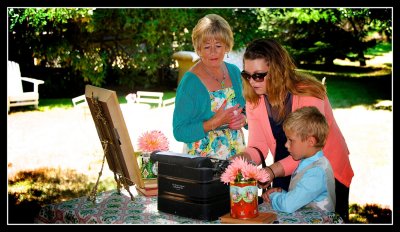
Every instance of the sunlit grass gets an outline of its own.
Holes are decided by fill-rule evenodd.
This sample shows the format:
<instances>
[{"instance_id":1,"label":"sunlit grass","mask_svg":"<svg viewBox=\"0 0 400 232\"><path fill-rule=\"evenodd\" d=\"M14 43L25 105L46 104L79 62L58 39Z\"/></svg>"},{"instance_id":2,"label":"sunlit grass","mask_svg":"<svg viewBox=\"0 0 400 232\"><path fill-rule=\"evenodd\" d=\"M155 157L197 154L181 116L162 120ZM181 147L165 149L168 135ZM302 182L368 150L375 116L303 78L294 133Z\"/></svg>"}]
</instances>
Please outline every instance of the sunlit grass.
<instances>
[{"instance_id":1,"label":"sunlit grass","mask_svg":"<svg viewBox=\"0 0 400 232\"><path fill-rule=\"evenodd\" d=\"M319 79L326 77L326 83L329 99L331 104L334 109L339 108L350 108L356 106L364 106L370 109L375 109L376 104L382 101L392 101L392 79L391 74L383 75L376 75L377 72L387 73L386 69L379 69L382 71L375 71L371 69L366 73L357 69L353 70L354 75L348 75L339 70L333 75L330 74L331 71L320 71L313 69L315 70L306 69L300 70L312 74ZM66 109L74 107L72 105L71 99L41 99L39 103L39 111L46 111L57 108L62 108ZM14 107L10 108L10 112L21 112L33 110L33 106L28 106L26 107ZM172 91L164 92L163 100L175 97L176 92ZM119 103L124 104L126 103L125 96L118 96ZM151 106L156 108L156 103Z\"/></svg>"},{"instance_id":2,"label":"sunlit grass","mask_svg":"<svg viewBox=\"0 0 400 232\"><path fill-rule=\"evenodd\" d=\"M50 110L56 108L62 108L66 109L71 108L73 107L72 100L73 99L65 98L52 99L48 99L44 98L46 99L39 99L39 110L41 111L45 111Z\"/></svg>"},{"instance_id":3,"label":"sunlit grass","mask_svg":"<svg viewBox=\"0 0 400 232\"><path fill-rule=\"evenodd\" d=\"M369 223L367 224L374 223L392 223L392 212L391 210L387 208L383 208L376 204L366 204L363 206L361 206L357 204L351 204L349 207L349 217L350 223L363 223L361 224Z\"/></svg>"},{"instance_id":4,"label":"sunlit grass","mask_svg":"<svg viewBox=\"0 0 400 232\"><path fill-rule=\"evenodd\" d=\"M13 176L9 177L8 187L9 209L9 221L12 223L32 223L34 218L38 213L41 207L48 204L52 204L61 202L84 196L88 196L93 189L98 176L89 176L80 173L72 169L41 168L29 171L20 171ZM112 177L104 177L100 179L97 191L99 192L111 190L116 188L116 183Z\"/></svg>"},{"instance_id":5,"label":"sunlit grass","mask_svg":"<svg viewBox=\"0 0 400 232\"><path fill-rule=\"evenodd\" d=\"M298 69L299 71L306 72L313 75L332 77L339 76L339 77L354 78L361 78L378 77L388 75L390 75L392 71L391 68L381 68L373 70L369 70L368 72L363 71L362 68L359 68L358 71L354 71L348 70L350 71L339 72L332 70L333 71L319 70L312 70ZM339 69L342 68L338 65L333 68Z\"/></svg>"},{"instance_id":6,"label":"sunlit grass","mask_svg":"<svg viewBox=\"0 0 400 232\"><path fill-rule=\"evenodd\" d=\"M385 53L392 51L392 44L388 42L387 42L378 43L378 44L372 48L367 49L364 53L366 55L375 56L379 56L384 54Z\"/></svg>"},{"instance_id":7,"label":"sunlit grass","mask_svg":"<svg viewBox=\"0 0 400 232\"><path fill-rule=\"evenodd\" d=\"M8 193L17 196L19 200L35 201L46 204L59 202L65 199L69 199L88 194L95 184L95 177L91 177L80 173L73 169L40 168L30 171L22 171L9 178ZM114 179L109 177L101 180L98 187L98 191L103 191L110 190L116 187L114 183Z\"/></svg>"},{"instance_id":8,"label":"sunlit grass","mask_svg":"<svg viewBox=\"0 0 400 232\"><path fill-rule=\"evenodd\" d=\"M38 110L43 112L57 108L68 109L73 107L72 100L73 99L65 98L49 99L43 98L45 99L40 98L42 99L39 99L39 106ZM176 93L175 91L165 91L163 96L163 100L166 100L175 97ZM27 106L25 107L12 108L9 110L14 111L31 111L33 108L33 106ZM118 100L120 104L124 104L127 103L126 97L122 95L118 95ZM156 104L149 104L153 107L156 107Z\"/></svg>"}]
</instances>

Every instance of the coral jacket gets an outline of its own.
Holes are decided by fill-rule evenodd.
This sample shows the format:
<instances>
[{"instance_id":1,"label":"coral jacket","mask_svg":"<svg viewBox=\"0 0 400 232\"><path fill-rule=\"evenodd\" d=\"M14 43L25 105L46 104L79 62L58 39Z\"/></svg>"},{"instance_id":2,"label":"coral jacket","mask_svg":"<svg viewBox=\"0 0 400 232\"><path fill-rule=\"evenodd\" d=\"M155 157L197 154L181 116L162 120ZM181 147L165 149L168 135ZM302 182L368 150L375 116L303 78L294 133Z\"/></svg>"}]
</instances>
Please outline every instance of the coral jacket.
<instances>
[{"instance_id":1,"label":"coral jacket","mask_svg":"<svg viewBox=\"0 0 400 232\"><path fill-rule=\"evenodd\" d=\"M326 96L324 100L314 97L293 95L292 111L293 111L304 106L316 106L326 118L329 125L329 132L323 152L330 162L336 179L349 188L354 173L351 166L349 158L349 151L344 138L335 120L329 100ZM260 97L260 102L255 108L253 104L246 102L246 109L248 124L248 129L249 133L248 138L248 145L245 152L251 155L252 160L259 164L261 161L258 152L252 147L256 147L260 149L264 155L264 159L270 152L275 158L276 141L273 135L268 116L265 104L264 97ZM291 174L297 166L299 161L294 161L290 155L287 157L279 161L283 166L286 176Z\"/></svg>"}]
</instances>

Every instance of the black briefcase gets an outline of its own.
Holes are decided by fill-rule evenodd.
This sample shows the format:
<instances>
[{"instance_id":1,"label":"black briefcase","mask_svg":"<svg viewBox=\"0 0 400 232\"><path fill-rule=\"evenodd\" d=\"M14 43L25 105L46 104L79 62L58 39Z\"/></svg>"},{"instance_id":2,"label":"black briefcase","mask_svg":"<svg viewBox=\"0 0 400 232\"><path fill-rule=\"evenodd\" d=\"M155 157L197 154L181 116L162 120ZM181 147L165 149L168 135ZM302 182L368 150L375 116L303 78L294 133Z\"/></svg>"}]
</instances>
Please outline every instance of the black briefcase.
<instances>
[{"instance_id":1,"label":"black briefcase","mask_svg":"<svg viewBox=\"0 0 400 232\"><path fill-rule=\"evenodd\" d=\"M229 186L221 182L220 175L229 163L225 160L221 160L211 159L207 157L202 157L170 152L152 152L150 159L154 162L158 162L158 201L157 206L159 211L185 217L211 221L217 219L230 211L230 205Z\"/></svg>"}]
</instances>

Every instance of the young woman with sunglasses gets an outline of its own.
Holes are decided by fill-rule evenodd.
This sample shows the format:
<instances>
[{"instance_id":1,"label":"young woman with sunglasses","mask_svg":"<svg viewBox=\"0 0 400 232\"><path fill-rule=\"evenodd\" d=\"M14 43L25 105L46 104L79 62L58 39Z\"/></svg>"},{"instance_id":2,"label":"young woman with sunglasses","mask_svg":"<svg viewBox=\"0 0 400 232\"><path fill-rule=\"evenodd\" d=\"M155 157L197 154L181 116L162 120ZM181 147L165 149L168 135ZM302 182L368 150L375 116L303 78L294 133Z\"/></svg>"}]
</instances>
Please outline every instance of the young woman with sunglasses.
<instances>
[{"instance_id":1,"label":"young woman with sunglasses","mask_svg":"<svg viewBox=\"0 0 400 232\"><path fill-rule=\"evenodd\" d=\"M248 145L244 152L239 154L259 164L261 160L261 155L265 159L269 152L274 156L274 163L266 168L271 177L271 182L259 184L260 187L265 188L271 184L275 187L280 187L287 190L291 175L299 162L292 159L284 145L287 140L282 128L282 123L289 113L304 106L316 106L326 118L329 125L329 134L323 151L331 164L335 175L336 212L340 214L344 221L348 221L348 203L350 183L354 174L349 159L349 151L344 138L335 120L331 106L324 85L314 77L297 71L294 62L289 54L279 43L272 39L258 39L248 44L243 57L244 64L242 73L244 90L243 94L246 100L246 110L249 134L248 139Z\"/></svg>"},{"instance_id":2,"label":"young woman with sunglasses","mask_svg":"<svg viewBox=\"0 0 400 232\"><path fill-rule=\"evenodd\" d=\"M245 102L242 92L242 81L239 68L232 64L224 62L224 56L233 48L233 34L229 25L221 16L214 14L210 14L199 20L192 32L192 41L195 50L200 57L200 59L189 71L185 73L177 89L173 119L173 133L176 140L184 142L183 152L188 154L204 156L219 159L226 159L236 154L245 148L245 142L242 128L246 123L246 118L243 110Z\"/></svg>"}]
</instances>

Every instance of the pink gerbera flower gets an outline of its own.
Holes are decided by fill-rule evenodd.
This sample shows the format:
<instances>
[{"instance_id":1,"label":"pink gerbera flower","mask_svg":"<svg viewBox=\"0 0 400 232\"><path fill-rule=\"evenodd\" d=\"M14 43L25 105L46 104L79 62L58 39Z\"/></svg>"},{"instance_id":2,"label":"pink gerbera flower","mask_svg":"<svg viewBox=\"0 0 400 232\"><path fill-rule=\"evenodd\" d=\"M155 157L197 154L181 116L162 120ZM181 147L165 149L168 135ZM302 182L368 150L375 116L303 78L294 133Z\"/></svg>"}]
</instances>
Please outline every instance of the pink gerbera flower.
<instances>
[{"instance_id":1,"label":"pink gerbera flower","mask_svg":"<svg viewBox=\"0 0 400 232\"><path fill-rule=\"evenodd\" d=\"M149 132L144 132L138 139L138 149L143 152L151 152L156 150L163 151L168 151L169 149L169 143L167 138L161 131L155 130L153 130Z\"/></svg>"},{"instance_id":2,"label":"pink gerbera flower","mask_svg":"<svg viewBox=\"0 0 400 232\"><path fill-rule=\"evenodd\" d=\"M235 157L232 161L230 165L225 169L224 173L222 173L221 177L221 181L225 183L225 184L229 184L231 182L254 181L252 180L258 181L263 183L269 180L270 178L268 172L265 171L267 170L256 168L258 167L248 162L244 158L240 157Z\"/></svg>"}]
</instances>

